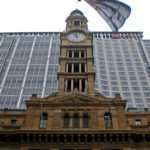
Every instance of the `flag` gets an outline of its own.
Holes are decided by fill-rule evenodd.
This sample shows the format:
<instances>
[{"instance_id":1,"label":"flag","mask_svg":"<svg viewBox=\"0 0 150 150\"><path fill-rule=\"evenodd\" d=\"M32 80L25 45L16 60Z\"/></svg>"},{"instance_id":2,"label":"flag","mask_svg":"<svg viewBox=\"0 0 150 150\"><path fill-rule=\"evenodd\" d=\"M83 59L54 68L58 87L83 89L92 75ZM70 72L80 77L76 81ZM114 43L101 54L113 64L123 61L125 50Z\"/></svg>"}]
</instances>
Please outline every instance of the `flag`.
<instances>
[{"instance_id":1,"label":"flag","mask_svg":"<svg viewBox=\"0 0 150 150\"><path fill-rule=\"evenodd\" d=\"M118 29L122 27L127 19L130 15L131 11L131 8L127 5L117 0L84 0L89 4L94 8L95 8L97 12L101 15L104 20L105 20L112 30L113 31L118 31Z\"/></svg>"}]
</instances>

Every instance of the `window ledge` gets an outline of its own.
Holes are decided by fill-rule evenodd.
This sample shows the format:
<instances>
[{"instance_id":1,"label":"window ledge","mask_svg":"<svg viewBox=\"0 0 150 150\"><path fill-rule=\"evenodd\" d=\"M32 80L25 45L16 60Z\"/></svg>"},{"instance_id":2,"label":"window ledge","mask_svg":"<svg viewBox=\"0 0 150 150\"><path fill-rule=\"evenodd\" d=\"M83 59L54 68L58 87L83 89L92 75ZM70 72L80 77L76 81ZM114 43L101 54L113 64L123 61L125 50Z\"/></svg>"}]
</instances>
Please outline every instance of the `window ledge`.
<instances>
[{"instance_id":1,"label":"window ledge","mask_svg":"<svg viewBox=\"0 0 150 150\"><path fill-rule=\"evenodd\" d=\"M21 127L21 125L17 124L16 125L6 124L2 124L1 127L7 129L11 128L12 130L12 128L15 129L20 129Z\"/></svg>"},{"instance_id":2,"label":"window ledge","mask_svg":"<svg viewBox=\"0 0 150 150\"><path fill-rule=\"evenodd\" d=\"M131 125L130 126L130 127L135 128L148 128L150 126L148 125L143 125L145 124L141 125L137 125L133 124Z\"/></svg>"}]
</instances>

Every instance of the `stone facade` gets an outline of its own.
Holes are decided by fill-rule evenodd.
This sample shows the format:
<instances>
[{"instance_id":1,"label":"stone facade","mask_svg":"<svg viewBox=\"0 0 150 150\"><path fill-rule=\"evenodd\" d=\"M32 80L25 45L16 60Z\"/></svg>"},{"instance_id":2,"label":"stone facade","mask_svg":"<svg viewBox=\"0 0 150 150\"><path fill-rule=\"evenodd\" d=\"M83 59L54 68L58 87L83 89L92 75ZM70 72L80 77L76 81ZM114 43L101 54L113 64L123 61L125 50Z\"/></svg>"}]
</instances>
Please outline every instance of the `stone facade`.
<instances>
[{"instance_id":1,"label":"stone facade","mask_svg":"<svg viewBox=\"0 0 150 150\"><path fill-rule=\"evenodd\" d=\"M76 93L70 93L72 94L56 95L52 95L48 97L44 98L40 98L33 96L30 101L27 101L27 109L23 111L13 110L4 110L0 112L0 146L9 149L19 150L20 149L27 150L31 149L36 150L63 149L86 149L111 150L113 149L118 150L126 150L143 149L144 146L148 150L150 146L149 142L150 140L150 112L133 113L125 111L125 100L124 102L118 94L113 98L108 98L101 95L97 95L93 96ZM110 122L105 119L105 114L110 112L111 116L111 125L109 125ZM68 125L66 125L65 120L65 114L69 114L70 118ZM47 117L42 124L41 114L47 113ZM86 121L86 125L85 127L83 114L88 114L88 117ZM79 114L78 121L74 118L74 114Z\"/></svg>"}]
</instances>

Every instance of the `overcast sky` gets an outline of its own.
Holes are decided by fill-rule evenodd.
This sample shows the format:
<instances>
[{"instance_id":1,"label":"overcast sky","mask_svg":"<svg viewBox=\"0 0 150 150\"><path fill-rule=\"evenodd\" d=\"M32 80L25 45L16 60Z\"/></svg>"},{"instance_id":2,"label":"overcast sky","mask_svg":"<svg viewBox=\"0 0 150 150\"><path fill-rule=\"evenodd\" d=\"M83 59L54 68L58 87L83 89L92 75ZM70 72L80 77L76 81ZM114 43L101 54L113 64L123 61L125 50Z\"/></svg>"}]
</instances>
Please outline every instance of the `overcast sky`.
<instances>
[{"instance_id":1,"label":"overcast sky","mask_svg":"<svg viewBox=\"0 0 150 150\"><path fill-rule=\"evenodd\" d=\"M83 1L78 3L77 0L0 0L0 32L41 32L48 31L46 32L55 31L63 31L65 28L65 21L66 17L70 14L70 12L77 8L81 10L85 15L89 21L89 29L92 31L110 31L110 29L103 19L99 16L95 10L91 7L83 0L81 0ZM149 39L150 39L150 0L119 0L126 3L130 5L132 9L132 13L130 17L125 24L124 27L119 30L122 31L143 31L144 33L144 38Z\"/></svg>"}]
</instances>

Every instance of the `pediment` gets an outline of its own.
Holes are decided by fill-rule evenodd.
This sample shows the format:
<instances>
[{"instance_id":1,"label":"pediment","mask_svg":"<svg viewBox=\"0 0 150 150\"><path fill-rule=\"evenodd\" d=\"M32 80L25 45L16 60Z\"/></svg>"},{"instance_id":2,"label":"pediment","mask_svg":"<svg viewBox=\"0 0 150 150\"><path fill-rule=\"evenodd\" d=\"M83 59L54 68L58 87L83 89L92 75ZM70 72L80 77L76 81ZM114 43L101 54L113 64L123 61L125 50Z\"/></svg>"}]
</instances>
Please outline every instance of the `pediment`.
<instances>
[{"instance_id":1,"label":"pediment","mask_svg":"<svg viewBox=\"0 0 150 150\"><path fill-rule=\"evenodd\" d=\"M47 97L47 101L48 101L52 104L59 104L64 105L62 104L67 105L67 104L71 105L89 105L87 104L91 105L90 104L94 105L96 104L100 104L103 99L104 101L104 97L98 97L98 98L93 96L78 94L67 94L69 95L60 96L52 98L53 97Z\"/></svg>"},{"instance_id":2,"label":"pediment","mask_svg":"<svg viewBox=\"0 0 150 150\"><path fill-rule=\"evenodd\" d=\"M66 93L62 95L59 94L53 95L43 98L33 97L32 96L30 101L27 101L27 107L33 105L31 106L44 107L49 107L66 106L64 107L69 106L73 107L76 106L84 106L82 107L91 106L99 106L116 105L116 104L125 106L125 101L122 101L120 95L116 95L114 98L106 97L100 94L98 95L92 95L76 93L66 94Z\"/></svg>"},{"instance_id":3,"label":"pediment","mask_svg":"<svg viewBox=\"0 0 150 150\"><path fill-rule=\"evenodd\" d=\"M27 101L27 107L31 106L42 107L56 107L61 106L65 107L68 106L72 107L77 106L81 107L80 106L84 107L89 106L89 107L94 106L101 106L120 105L125 106L125 100L124 102L120 96L121 95L116 95L116 96L112 98L103 96L103 95L99 93L98 95L93 95L77 93L73 93L67 94L69 93L62 94L56 93L58 94L51 94L50 96L43 98L41 98L34 96L31 97L30 101Z\"/></svg>"}]
</instances>

